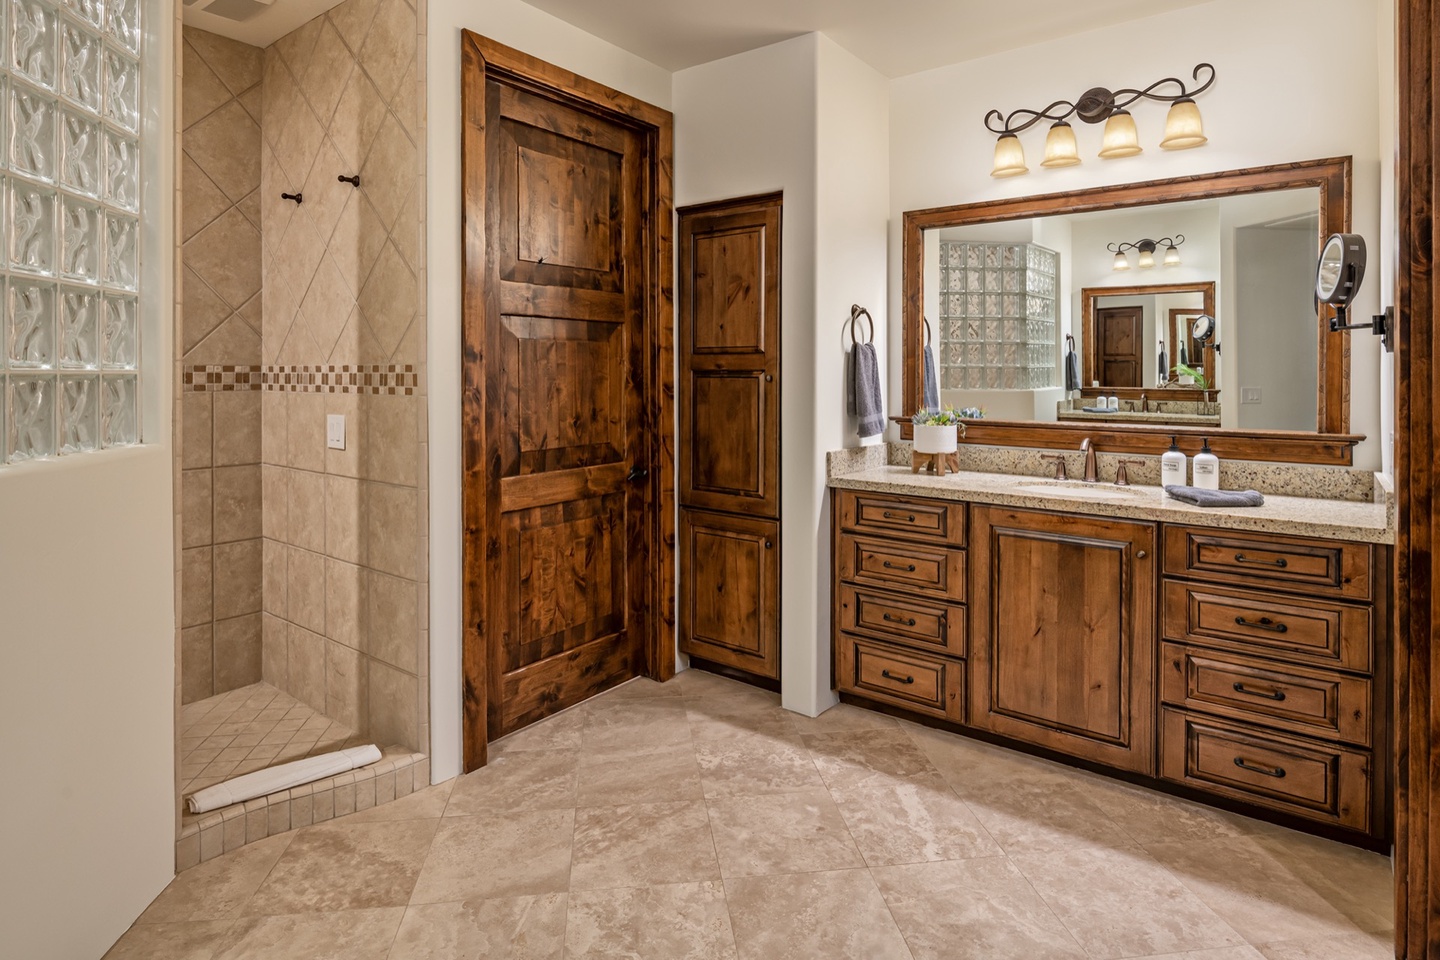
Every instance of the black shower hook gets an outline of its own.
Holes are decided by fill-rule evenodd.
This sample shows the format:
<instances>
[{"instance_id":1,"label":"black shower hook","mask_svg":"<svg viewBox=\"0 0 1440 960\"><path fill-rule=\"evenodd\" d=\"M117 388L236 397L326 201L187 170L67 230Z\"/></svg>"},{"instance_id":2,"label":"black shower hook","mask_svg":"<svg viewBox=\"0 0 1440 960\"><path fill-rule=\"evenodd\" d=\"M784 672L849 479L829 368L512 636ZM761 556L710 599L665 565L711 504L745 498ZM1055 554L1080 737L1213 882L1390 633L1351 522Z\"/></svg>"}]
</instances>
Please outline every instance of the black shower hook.
<instances>
[{"instance_id":1,"label":"black shower hook","mask_svg":"<svg viewBox=\"0 0 1440 960\"><path fill-rule=\"evenodd\" d=\"M303 194L298 192L293 194L289 193L282 193L280 197L284 200L289 200L295 202L298 207L303 201Z\"/></svg>"},{"instance_id":2,"label":"black shower hook","mask_svg":"<svg viewBox=\"0 0 1440 960\"><path fill-rule=\"evenodd\" d=\"M337 178L338 182L348 183L358 189L360 186L360 178L358 174L353 176L339 175Z\"/></svg>"}]
</instances>

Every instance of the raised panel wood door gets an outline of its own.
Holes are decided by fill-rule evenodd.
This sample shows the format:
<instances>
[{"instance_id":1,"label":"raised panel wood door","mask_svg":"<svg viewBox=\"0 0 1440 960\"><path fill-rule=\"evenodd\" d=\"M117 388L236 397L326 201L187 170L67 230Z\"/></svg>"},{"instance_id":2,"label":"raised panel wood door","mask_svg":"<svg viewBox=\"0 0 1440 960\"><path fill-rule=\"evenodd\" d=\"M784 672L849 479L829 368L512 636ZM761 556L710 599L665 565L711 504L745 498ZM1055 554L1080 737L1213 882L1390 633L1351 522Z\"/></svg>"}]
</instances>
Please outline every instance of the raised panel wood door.
<instances>
[{"instance_id":1,"label":"raised panel wood door","mask_svg":"<svg viewBox=\"0 0 1440 960\"><path fill-rule=\"evenodd\" d=\"M972 591L972 722L976 727L1109 765L1148 774L1154 773L1155 526L1147 523L1101 520L977 505L972 508L971 552L975 581Z\"/></svg>"},{"instance_id":2,"label":"raised panel wood door","mask_svg":"<svg viewBox=\"0 0 1440 960\"><path fill-rule=\"evenodd\" d=\"M781 198L777 195L734 200L680 210L679 242L679 430L678 445L681 515L679 648L688 655L771 679L779 679L779 535L780 254Z\"/></svg>"},{"instance_id":3,"label":"raised panel wood door","mask_svg":"<svg viewBox=\"0 0 1440 960\"><path fill-rule=\"evenodd\" d=\"M1141 387L1143 313L1140 307L1118 307L1097 310L1099 376L1101 387Z\"/></svg>"},{"instance_id":4,"label":"raised panel wood door","mask_svg":"<svg viewBox=\"0 0 1440 960\"><path fill-rule=\"evenodd\" d=\"M494 739L637 675L643 667L646 603L644 422L644 338L646 142L635 130L491 79L486 86L489 257L486 264L493 298L486 329L487 461L491 483L487 605L489 685L488 737Z\"/></svg>"}]
</instances>

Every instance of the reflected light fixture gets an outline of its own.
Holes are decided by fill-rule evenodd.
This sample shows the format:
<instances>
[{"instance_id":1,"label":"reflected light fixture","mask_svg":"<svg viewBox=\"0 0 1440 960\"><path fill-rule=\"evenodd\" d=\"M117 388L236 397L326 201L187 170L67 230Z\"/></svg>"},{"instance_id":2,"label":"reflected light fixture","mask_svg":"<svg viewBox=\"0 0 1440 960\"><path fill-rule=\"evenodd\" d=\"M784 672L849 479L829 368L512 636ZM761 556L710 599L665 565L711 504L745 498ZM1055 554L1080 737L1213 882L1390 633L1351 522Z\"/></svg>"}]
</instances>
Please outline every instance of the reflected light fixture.
<instances>
[{"instance_id":1,"label":"reflected light fixture","mask_svg":"<svg viewBox=\"0 0 1440 960\"><path fill-rule=\"evenodd\" d=\"M1158 240L1144 239L1133 242L1113 243L1108 245L1107 249L1115 254L1112 270L1117 271L1129 270L1131 266L1127 256L1127 251L1132 250L1138 251L1136 266L1143 269L1153 267L1155 263L1154 254L1161 245L1166 247L1162 262L1166 267L1180 265L1180 258L1177 247L1185 241L1184 234L1176 234L1173 238L1165 237Z\"/></svg>"},{"instance_id":2,"label":"reflected light fixture","mask_svg":"<svg viewBox=\"0 0 1440 960\"><path fill-rule=\"evenodd\" d=\"M1080 160L1075 133L1068 120L1074 116L1089 124L1105 123L1099 157L1109 159L1135 156L1142 152L1136 122L1127 108L1143 99L1170 102L1161 148L1171 150L1201 146L1207 142L1195 97L1209 89L1216 77L1214 66L1203 62L1192 70L1193 90L1180 78L1164 78L1143 89L1126 88L1113 91L1102 86L1089 89L1077 101L1057 100L1041 110L1022 108L1005 115L998 110L989 110L984 119L986 128L998 136L992 177L1010 177L1028 173L1018 135L1043 120L1051 121L1041 165L1048 168L1076 165ZM1167 87L1178 88L1173 92L1160 92Z\"/></svg>"}]
</instances>

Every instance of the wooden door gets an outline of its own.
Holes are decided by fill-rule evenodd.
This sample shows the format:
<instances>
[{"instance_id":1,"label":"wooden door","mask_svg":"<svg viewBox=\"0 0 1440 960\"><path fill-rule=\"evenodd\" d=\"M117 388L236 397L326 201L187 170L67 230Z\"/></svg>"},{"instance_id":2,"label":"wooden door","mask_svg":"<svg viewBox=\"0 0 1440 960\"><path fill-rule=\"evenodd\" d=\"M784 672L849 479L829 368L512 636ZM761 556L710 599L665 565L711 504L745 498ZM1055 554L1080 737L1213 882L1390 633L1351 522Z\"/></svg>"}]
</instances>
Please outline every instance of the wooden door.
<instances>
[{"instance_id":1,"label":"wooden door","mask_svg":"<svg viewBox=\"0 0 1440 960\"><path fill-rule=\"evenodd\" d=\"M1155 526L1149 523L1092 519L997 507L972 507L972 689L972 723L977 727L1101 763L1146 774L1154 774Z\"/></svg>"},{"instance_id":2,"label":"wooden door","mask_svg":"<svg viewBox=\"0 0 1440 960\"><path fill-rule=\"evenodd\" d=\"M679 334L680 397L679 468L682 537L680 568L680 647L689 655L772 679L779 679L778 597L779 521L780 273L781 196L770 194L680 210Z\"/></svg>"},{"instance_id":3,"label":"wooden door","mask_svg":"<svg viewBox=\"0 0 1440 960\"><path fill-rule=\"evenodd\" d=\"M1100 386L1105 387L1141 387L1143 313L1141 307L1115 307L1097 310L1096 319Z\"/></svg>"},{"instance_id":4,"label":"wooden door","mask_svg":"<svg viewBox=\"0 0 1440 960\"><path fill-rule=\"evenodd\" d=\"M656 655L666 579L659 495L651 470L667 479L665 411L667 340L658 334L667 300L668 115L469 33L465 38L466 316L466 607L473 630L466 638L466 769L485 762L484 744L646 671L663 679L674 668Z\"/></svg>"}]
</instances>

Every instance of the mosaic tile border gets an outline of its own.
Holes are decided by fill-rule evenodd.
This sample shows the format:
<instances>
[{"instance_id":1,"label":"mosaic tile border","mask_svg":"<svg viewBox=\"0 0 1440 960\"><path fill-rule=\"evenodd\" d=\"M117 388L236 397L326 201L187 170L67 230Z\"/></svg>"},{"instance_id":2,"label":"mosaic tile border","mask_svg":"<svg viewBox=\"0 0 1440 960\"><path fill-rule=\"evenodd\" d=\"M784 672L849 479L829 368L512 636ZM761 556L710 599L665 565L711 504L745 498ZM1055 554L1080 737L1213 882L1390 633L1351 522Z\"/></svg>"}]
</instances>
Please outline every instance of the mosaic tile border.
<instances>
[{"instance_id":1,"label":"mosaic tile border","mask_svg":"<svg viewBox=\"0 0 1440 960\"><path fill-rule=\"evenodd\" d=\"M419 388L419 376L413 365L199 365L183 367L181 389L185 392L244 392L249 391L413 396Z\"/></svg>"}]
</instances>

